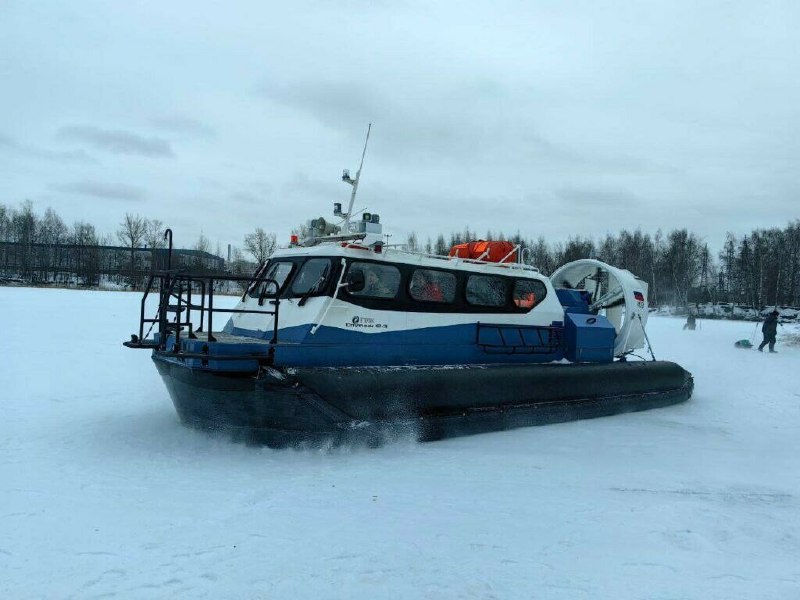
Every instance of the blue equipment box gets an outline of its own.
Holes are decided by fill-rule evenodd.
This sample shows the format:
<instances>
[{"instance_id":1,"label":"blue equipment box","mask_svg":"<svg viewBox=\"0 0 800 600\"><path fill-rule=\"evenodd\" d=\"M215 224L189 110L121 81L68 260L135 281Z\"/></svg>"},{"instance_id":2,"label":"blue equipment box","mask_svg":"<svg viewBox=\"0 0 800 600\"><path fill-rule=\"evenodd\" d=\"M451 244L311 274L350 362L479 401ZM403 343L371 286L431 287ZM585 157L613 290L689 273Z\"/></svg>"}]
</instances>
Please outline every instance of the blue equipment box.
<instances>
[{"instance_id":1,"label":"blue equipment box","mask_svg":"<svg viewBox=\"0 0 800 600\"><path fill-rule=\"evenodd\" d=\"M565 356L570 362L596 362L601 363L613 361L613 353L616 335L614 327L604 316L598 315L572 313L568 312L565 316L565 343L566 347Z\"/></svg>"},{"instance_id":2,"label":"blue equipment box","mask_svg":"<svg viewBox=\"0 0 800 600\"><path fill-rule=\"evenodd\" d=\"M556 289L556 295L561 305L565 308L565 312L570 313L574 313L589 314L589 305L591 297L590 293L584 290L570 289Z\"/></svg>"}]
</instances>

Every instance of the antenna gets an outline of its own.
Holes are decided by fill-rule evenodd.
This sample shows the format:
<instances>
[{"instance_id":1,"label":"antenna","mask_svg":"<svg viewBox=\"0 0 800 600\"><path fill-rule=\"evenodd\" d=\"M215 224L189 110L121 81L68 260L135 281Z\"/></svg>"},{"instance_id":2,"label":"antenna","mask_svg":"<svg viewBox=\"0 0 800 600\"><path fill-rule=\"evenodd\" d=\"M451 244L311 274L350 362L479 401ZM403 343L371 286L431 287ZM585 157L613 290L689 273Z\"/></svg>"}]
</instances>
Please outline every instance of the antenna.
<instances>
[{"instance_id":1,"label":"antenna","mask_svg":"<svg viewBox=\"0 0 800 600\"><path fill-rule=\"evenodd\" d=\"M371 129L371 124L370 122L366 136L364 148L361 159L361 163L354 179L350 177L349 170L345 169L342 176L342 180L352 186L352 191L350 201L348 207L347 212L342 215L344 218L344 222L343 231L349 232L350 219L357 190L368 142Z\"/></svg>"}]
</instances>

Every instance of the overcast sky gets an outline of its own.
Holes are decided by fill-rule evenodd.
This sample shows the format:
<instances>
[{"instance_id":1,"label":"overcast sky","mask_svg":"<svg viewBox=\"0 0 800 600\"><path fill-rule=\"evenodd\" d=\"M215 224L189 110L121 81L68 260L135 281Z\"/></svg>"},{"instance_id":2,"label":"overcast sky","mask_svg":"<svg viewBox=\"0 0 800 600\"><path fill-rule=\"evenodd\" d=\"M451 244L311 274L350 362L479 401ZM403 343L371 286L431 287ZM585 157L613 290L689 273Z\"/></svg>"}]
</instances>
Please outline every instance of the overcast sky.
<instances>
[{"instance_id":1,"label":"overcast sky","mask_svg":"<svg viewBox=\"0 0 800 600\"><path fill-rule=\"evenodd\" d=\"M81 219L93 222L101 233L113 233L126 211L161 220L174 228L177 245L191 246L202 229L212 242L240 244L244 235L259 225L286 240L292 227L315 216L331 217L332 202L348 203L350 188L340 181L342 168L357 169L368 122L374 123L356 206L381 214L385 229L402 239L413 229L423 238L437 231L492 229L561 241L573 234L601 238L624 227L648 231L689 226L718 250L727 231L745 233L754 227L782 226L800 214L800 2L598 2L522 1L422 2L339 0L335 2L44 1L0 0L0 202L12 206L30 198L40 215L50 205L69 223Z\"/></svg>"}]
</instances>

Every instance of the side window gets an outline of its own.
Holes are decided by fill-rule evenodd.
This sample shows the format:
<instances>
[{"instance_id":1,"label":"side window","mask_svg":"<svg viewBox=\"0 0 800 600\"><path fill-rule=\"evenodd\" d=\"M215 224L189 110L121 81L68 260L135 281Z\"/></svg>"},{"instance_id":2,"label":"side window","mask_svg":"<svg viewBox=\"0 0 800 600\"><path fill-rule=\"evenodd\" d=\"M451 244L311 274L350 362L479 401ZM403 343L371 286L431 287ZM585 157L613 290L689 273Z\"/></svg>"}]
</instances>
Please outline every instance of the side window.
<instances>
[{"instance_id":1,"label":"side window","mask_svg":"<svg viewBox=\"0 0 800 600\"><path fill-rule=\"evenodd\" d=\"M506 304L507 279L497 277L478 275L472 275L468 278L466 290L466 298L468 303L477 306L502 307Z\"/></svg>"},{"instance_id":2,"label":"side window","mask_svg":"<svg viewBox=\"0 0 800 600\"><path fill-rule=\"evenodd\" d=\"M306 260L294 280L291 287L292 294L296 296L303 296L307 294L318 292L323 289L328 278L331 268L331 262L329 259L317 258Z\"/></svg>"},{"instance_id":3,"label":"side window","mask_svg":"<svg viewBox=\"0 0 800 600\"><path fill-rule=\"evenodd\" d=\"M282 290L294 267L294 263L290 261L277 261L271 263L267 268L261 278L272 279L276 281L279 287L279 291ZM275 297L275 285L267 282L257 286L251 291L250 296L254 298L259 298L263 288L266 288L264 294L267 297Z\"/></svg>"},{"instance_id":4,"label":"side window","mask_svg":"<svg viewBox=\"0 0 800 600\"><path fill-rule=\"evenodd\" d=\"M349 271L351 273L359 271L363 273L365 285L363 289L358 291L348 291L349 294L355 297L362 297L392 299L396 297L399 289L401 276L399 269L391 265L355 262L351 264Z\"/></svg>"},{"instance_id":5,"label":"side window","mask_svg":"<svg viewBox=\"0 0 800 600\"><path fill-rule=\"evenodd\" d=\"M546 287L541 281L537 280L516 280L514 285L513 298L514 305L518 308L529 310L535 306L543 300L546 294Z\"/></svg>"},{"instance_id":6,"label":"side window","mask_svg":"<svg viewBox=\"0 0 800 600\"><path fill-rule=\"evenodd\" d=\"M414 300L428 302L451 303L455 300L456 280L455 274L436 270L418 269L413 272L409 289L409 293Z\"/></svg>"}]
</instances>

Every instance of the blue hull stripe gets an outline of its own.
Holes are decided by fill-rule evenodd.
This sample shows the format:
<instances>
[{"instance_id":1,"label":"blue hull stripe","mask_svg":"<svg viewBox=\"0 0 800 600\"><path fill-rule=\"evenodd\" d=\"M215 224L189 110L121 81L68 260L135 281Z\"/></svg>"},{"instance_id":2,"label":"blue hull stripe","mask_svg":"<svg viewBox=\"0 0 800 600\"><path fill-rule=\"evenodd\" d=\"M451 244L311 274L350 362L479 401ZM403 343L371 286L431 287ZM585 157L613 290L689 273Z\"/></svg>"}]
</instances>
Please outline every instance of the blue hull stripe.
<instances>
[{"instance_id":1,"label":"blue hull stripe","mask_svg":"<svg viewBox=\"0 0 800 600\"><path fill-rule=\"evenodd\" d=\"M500 341L499 334L491 335L482 330L481 343L494 345L488 348L478 344L476 323L377 333L367 333L323 326L312 335L310 325L279 329L274 358L275 366L359 366L477 364L523 364L549 362L563 358L562 349L551 352L539 345L534 354L530 351L538 340L529 339L527 335L520 336L516 328L510 328L515 334L506 338L508 344L517 344L517 347L495 347ZM270 333L231 328L229 332L235 335L265 339ZM528 348L520 348L521 343Z\"/></svg>"}]
</instances>

